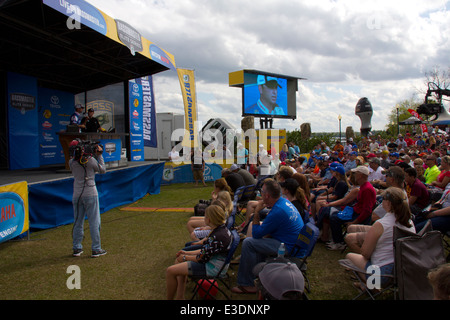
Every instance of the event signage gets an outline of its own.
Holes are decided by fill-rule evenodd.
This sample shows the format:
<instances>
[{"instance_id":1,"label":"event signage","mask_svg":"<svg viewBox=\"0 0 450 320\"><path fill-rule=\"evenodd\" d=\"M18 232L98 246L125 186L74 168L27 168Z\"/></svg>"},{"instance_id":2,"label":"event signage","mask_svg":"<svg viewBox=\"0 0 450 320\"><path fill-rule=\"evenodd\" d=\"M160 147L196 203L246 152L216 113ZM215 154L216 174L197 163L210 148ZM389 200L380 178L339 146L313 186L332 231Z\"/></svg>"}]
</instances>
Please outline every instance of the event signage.
<instances>
[{"instance_id":1,"label":"event signage","mask_svg":"<svg viewBox=\"0 0 450 320\"><path fill-rule=\"evenodd\" d=\"M18 236L27 231L29 227L28 214L28 193L27 182L20 182L13 184L0 186L0 243L6 241L10 240Z\"/></svg>"},{"instance_id":2,"label":"event signage","mask_svg":"<svg viewBox=\"0 0 450 320\"><path fill-rule=\"evenodd\" d=\"M132 55L135 55L135 52L141 52L143 49L141 37L140 33L126 22L116 19L116 24L118 36L121 42L130 49Z\"/></svg>"},{"instance_id":3,"label":"event signage","mask_svg":"<svg viewBox=\"0 0 450 320\"><path fill-rule=\"evenodd\" d=\"M156 124L156 115L154 102L152 76L148 76L132 80L129 81L129 108L130 130L130 157L131 161L144 161L144 146L157 147Z\"/></svg>"},{"instance_id":4,"label":"event signage","mask_svg":"<svg viewBox=\"0 0 450 320\"><path fill-rule=\"evenodd\" d=\"M104 35L108 34L107 33L107 25L104 17L102 13L96 8L87 2L82 0L43 0L43 3L76 21Z\"/></svg>"},{"instance_id":5,"label":"event signage","mask_svg":"<svg viewBox=\"0 0 450 320\"><path fill-rule=\"evenodd\" d=\"M10 169L12 170L39 167L39 155L38 118L36 104L38 93L36 78L15 73L8 72L7 80L8 100L8 123L9 133L8 137L9 141L8 156Z\"/></svg>"},{"instance_id":6,"label":"event signage","mask_svg":"<svg viewBox=\"0 0 450 320\"><path fill-rule=\"evenodd\" d=\"M39 145L40 165L60 164L65 162L64 153L57 133L66 131L66 128L69 123L70 117L74 112L74 96L72 93L44 88L38 88L38 113L39 135Z\"/></svg>"},{"instance_id":7,"label":"event signage","mask_svg":"<svg viewBox=\"0 0 450 320\"><path fill-rule=\"evenodd\" d=\"M198 128L196 128L197 120L196 92L195 87L195 83L194 72L193 70L177 68L177 72L181 88L184 103L185 115L185 129L189 134L183 138L183 146L190 147L196 147L199 145L198 140Z\"/></svg>"}]
</instances>

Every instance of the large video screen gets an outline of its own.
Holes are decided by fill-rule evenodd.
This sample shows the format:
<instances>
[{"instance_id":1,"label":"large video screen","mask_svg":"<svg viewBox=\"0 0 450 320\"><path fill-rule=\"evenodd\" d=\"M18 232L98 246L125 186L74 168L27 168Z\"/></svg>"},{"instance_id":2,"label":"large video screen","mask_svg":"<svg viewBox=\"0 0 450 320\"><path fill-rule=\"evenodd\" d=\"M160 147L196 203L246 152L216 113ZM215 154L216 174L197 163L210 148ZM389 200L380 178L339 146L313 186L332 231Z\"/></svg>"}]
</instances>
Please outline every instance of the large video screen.
<instances>
[{"instance_id":1,"label":"large video screen","mask_svg":"<svg viewBox=\"0 0 450 320\"><path fill-rule=\"evenodd\" d=\"M244 73L243 98L243 109L242 116L249 116L275 118L287 118L296 119L296 92L298 88L297 83L297 78L292 78L280 75L245 70Z\"/></svg>"}]
</instances>

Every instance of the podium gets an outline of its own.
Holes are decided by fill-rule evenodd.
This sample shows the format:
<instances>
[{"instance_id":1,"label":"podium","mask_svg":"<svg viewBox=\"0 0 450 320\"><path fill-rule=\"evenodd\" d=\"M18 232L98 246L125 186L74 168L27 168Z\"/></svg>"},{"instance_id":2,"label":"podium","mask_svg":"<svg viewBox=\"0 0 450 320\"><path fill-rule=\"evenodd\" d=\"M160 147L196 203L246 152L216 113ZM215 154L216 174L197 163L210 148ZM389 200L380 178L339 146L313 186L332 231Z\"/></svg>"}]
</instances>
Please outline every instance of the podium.
<instances>
[{"instance_id":1,"label":"podium","mask_svg":"<svg viewBox=\"0 0 450 320\"><path fill-rule=\"evenodd\" d=\"M84 141L91 141L112 140L116 141L120 145L116 145L109 147L108 145L104 146L104 156L105 162L117 161L119 164L121 153L121 137L130 135L125 133L88 133L66 132L58 132L59 140L63 150L65 159L65 169L70 171L69 163L70 157L69 148L72 141L78 138ZM110 157L113 153L117 155L118 153L118 159L115 159L116 156ZM109 154L110 158L105 153L105 152Z\"/></svg>"}]
</instances>

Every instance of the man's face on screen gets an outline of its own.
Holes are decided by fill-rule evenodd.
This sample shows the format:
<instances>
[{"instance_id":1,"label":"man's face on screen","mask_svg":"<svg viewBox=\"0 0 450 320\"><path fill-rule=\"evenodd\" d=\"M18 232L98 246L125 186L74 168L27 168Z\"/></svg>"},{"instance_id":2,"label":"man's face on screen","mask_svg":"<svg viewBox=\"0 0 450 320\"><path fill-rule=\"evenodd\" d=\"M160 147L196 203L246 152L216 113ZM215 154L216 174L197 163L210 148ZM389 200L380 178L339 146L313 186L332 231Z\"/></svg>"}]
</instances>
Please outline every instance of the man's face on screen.
<instances>
[{"instance_id":1,"label":"man's face on screen","mask_svg":"<svg viewBox=\"0 0 450 320\"><path fill-rule=\"evenodd\" d=\"M277 90L277 86L269 86L265 84L260 86L260 90L261 100L265 106L273 106L275 103L276 105L278 91Z\"/></svg>"}]
</instances>

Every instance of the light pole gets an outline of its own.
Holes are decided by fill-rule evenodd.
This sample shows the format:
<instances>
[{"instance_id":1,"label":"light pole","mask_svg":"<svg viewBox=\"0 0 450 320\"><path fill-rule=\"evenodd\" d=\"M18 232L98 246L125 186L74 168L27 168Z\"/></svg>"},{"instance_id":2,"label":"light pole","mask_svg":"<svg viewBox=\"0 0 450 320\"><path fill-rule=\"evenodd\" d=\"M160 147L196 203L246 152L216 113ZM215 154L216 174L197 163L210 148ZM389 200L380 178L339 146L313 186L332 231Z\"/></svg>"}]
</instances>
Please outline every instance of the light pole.
<instances>
[{"instance_id":1,"label":"light pole","mask_svg":"<svg viewBox=\"0 0 450 320\"><path fill-rule=\"evenodd\" d=\"M341 142L341 120L342 118L340 114L339 114L338 118L339 122L339 139Z\"/></svg>"}]
</instances>

